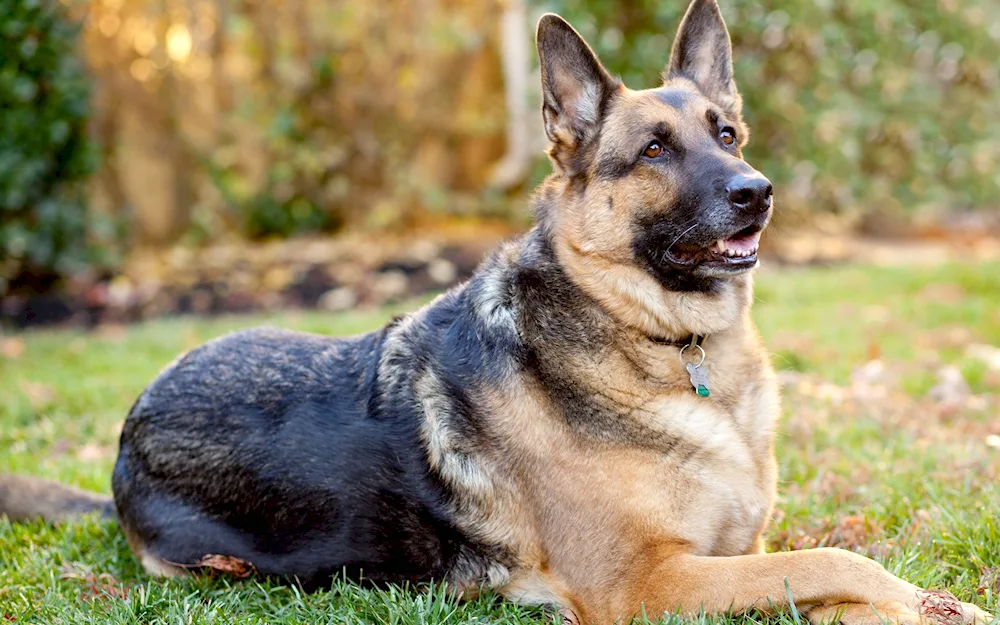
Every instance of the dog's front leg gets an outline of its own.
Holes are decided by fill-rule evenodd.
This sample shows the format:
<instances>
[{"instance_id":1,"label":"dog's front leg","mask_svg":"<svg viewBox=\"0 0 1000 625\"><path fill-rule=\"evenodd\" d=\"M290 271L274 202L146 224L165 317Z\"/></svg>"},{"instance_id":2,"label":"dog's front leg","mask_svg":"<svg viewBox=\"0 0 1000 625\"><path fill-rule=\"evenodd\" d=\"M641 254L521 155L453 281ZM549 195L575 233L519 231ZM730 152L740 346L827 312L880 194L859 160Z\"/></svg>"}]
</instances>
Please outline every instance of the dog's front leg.
<instances>
[{"instance_id":1,"label":"dog's front leg","mask_svg":"<svg viewBox=\"0 0 1000 625\"><path fill-rule=\"evenodd\" d=\"M738 613L751 609L767 612L788 609L790 596L798 609L816 625L838 620L844 625L866 625L884 622L916 623L936 621L950 625L989 625L991 617L975 606L950 600L957 611L949 621L937 600L945 600L946 594L925 591L891 574L875 561L841 549L815 549L802 551L728 557L704 557L681 553L668 556L645 571L635 570L625 584L616 585L616 595L605 604L610 612L597 605L581 606L588 620L608 623L637 614L642 610L652 619L666 612L696 615L703 611L709 614Z\"/></svg>"}]
</instances>

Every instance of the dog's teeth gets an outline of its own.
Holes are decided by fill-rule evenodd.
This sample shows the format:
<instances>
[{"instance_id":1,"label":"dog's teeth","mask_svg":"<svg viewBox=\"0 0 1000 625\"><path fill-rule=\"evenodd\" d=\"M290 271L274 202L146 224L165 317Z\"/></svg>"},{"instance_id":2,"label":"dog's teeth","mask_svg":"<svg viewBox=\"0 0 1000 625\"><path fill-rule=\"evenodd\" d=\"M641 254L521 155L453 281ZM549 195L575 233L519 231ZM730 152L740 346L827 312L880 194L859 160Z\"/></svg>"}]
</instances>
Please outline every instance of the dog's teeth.
<instances>
[{"instance_id":1,"label":"dog's teeth","mask_svg":"<svg viewBox=\"0 0 1000 625\"><path fill-rule=\"evenodd\" d=\"M726 245L725 244L725 240L721 239L719 239L716 244L716 249L717 247L718 252L723 253L727 251Z\"/></svg>"}]
</instances>

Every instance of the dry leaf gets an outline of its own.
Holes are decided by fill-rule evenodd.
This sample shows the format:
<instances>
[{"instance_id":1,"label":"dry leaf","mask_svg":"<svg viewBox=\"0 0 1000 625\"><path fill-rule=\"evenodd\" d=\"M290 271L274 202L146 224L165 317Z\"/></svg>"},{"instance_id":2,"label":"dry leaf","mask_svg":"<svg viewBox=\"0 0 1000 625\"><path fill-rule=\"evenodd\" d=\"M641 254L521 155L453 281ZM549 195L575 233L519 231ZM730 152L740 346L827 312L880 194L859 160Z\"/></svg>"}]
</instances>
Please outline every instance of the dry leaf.
<instances>
[{"instance_id":1,"label":"dry leaf","mask_svg":"<svg viewBox=\"0 0 1000 625\"><path fill-rule=\"evenodd\" d=\"M126 599L130 589L108 573L97 574L82 565L75 563L63 565L60 579L73 579L82 581L84 586L81 592L81 598L85 600L98 599Z\"/></svg>"},{"instance_id":2,"label":"dry leaf","mask_svg":"<svg viewBox=\"0 0 1000 625\"><path fill-rule=\"evenodd\" d=\"M984 596L988 589L994 597L1000 595L1000 567L994 567L990 568L982 568L978 586L976 590L977 594Z\"/></svg>"},{"instance_id":3,"label":"dry leaf","mask_svg":"<svg viewBox=\"0 0 1000 625\"><path fill-rule=\"evenodd\" d=\"M230 556L215 554L208 554L201 558L196 566L203 567L241 579L249 577L254 571L254 567L250 562Z\"/></svg>"},{"instance_id":4,"label":"dry leaf","mask_svg":"<svg viewBox=\"0 0 1000 625\"><path fill-rule=\"evenodd\" d=\"M946 591L927 591L919 592L919 613L942 625L963 625L964 621L962 606L955 596Z\"/></svg>"}]
</instances>

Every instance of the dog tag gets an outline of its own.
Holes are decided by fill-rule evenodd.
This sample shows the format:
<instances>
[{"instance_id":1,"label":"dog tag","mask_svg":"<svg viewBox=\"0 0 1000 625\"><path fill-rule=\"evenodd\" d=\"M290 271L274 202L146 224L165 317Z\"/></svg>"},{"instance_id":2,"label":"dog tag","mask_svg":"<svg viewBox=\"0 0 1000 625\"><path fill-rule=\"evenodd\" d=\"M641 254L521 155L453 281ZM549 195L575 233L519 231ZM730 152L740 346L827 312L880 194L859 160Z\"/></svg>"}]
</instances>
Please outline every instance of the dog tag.
<instances>
[{"instance_id":1,"label":"dog tag","mask_svg":"<svg viewBox=\"0 0 1000 625\"><path fill-rule=\"evenodd\" d=\"M696 392L701 397L708 397L710 394L709 381L706 373L700 366L693 363L686 363L685 365L690 377L690 381Z\"/></svg>"}]
</instances>

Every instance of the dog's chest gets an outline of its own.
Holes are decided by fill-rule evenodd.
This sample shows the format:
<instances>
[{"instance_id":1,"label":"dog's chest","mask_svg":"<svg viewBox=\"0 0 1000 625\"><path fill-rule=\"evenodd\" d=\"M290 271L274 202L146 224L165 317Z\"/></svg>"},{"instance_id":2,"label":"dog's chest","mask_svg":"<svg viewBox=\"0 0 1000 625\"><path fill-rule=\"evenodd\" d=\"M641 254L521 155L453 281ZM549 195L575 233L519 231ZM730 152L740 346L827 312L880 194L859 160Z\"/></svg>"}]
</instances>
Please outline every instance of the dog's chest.
<instances>
[{"instance_id":1,"label":"dog's chest","mask_svg":"<svg viewBox=\"0 0 1000 625\"><path fill-rule=\"evenodd\" d=\"M744 394L744 398L728 408L692 393L676 395L651 403L650 412L656 416L651 426L670 435L678 441L676 453L666 454L661 505L670 510L665 520L671 531L692 545L696 553L707 555L733 555L744 553L750 548L765 523L773 501L776 479L772 445L773 427L778 411L776 392L770 384L765 383Z\"/></svg>"}]
</instances>

